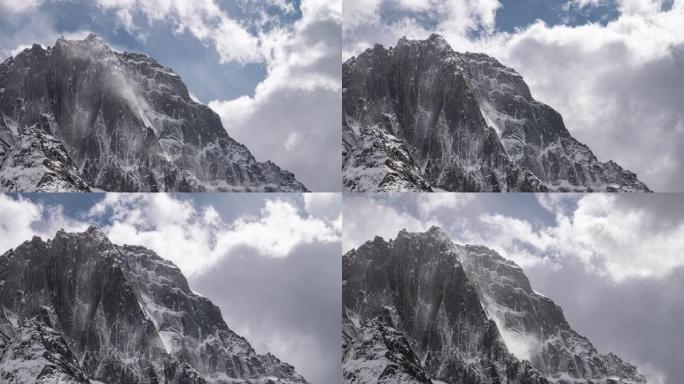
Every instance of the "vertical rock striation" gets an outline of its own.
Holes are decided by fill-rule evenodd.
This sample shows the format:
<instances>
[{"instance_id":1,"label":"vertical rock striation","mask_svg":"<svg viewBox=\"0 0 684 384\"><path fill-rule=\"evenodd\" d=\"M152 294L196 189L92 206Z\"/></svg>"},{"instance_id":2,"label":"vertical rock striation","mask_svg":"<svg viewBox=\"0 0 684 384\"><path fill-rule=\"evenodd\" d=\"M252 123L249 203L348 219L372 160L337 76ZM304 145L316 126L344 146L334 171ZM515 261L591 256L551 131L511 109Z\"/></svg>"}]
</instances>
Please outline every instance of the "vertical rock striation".
<instances>
[{"instance_id":1,"label":"vertical rock striation","mask_svg":"<svg viewBox=\"0 0 684 384\"><path fill-rule=\"evenodd\" d=\"M81 190L92 188L110 191L167 191L190 192L215 191L307 191L292 175L270 162L258 163L247 148L230 137L222 126L220 119L210 108L193 100L179 76L144 54L114 52L96 34L85 39L72 41L61 38L50 49L35 45L0 64L0 190L11 191ZM58 146L62 158L57 160L47 152L55 152L33 143L37 130L51 146ZM47 183L43 178L57 181Z\"/></svg>"},{"instance_id":2,"label":"vertical rock striation","mask_svg":"<svg viewBox=\"0 0 684 384\"><path fill-rule=\"evenodd\" d=\"M645 192L649 189L632 173L621 168L614 162L600 163L587 146L574 139L566 129L561 116L550 107L533 99L527 86L520 75L484 54L455 53L442 37L433 34L426 40L400 39L395 47L387 49L378 45L346 61L343 66L343 167L344 187L345 191L404 191L415 190L482 191L579 192L602 191L624 191Z\"/></svg>"},{"instance_id":3,"label":"vertical rock striation","mask_svg":"<svg viewBox=\"0 0 684 384\"><path fill-rule=\"evenodd\" d=\"M441 229L434 227L424 233L400 232L395 240L386 241L378 237L343 256L343 302L344 378L349 383L377 383L385 375L400 375L406 383L560 383L596 383L627 384L646 383L635 368L612 354L600 355L588 340L571 329L560 308L551 300L533 291L527 278L518 266L485 247L455 245Z\"/></svg>"},{"instance_id":4,"label":"vertical rock striation","mask_svg":"<svg viewBox=\"0 0 684 384\"><path fill-rule=\"evenodd\" d=\"M33 374L37 366L44 366L76 383L92 380L109 384L198 384L209 383L306 384L304 378L295 372L294 368L271 355L258 355L247 340L234 333L225 323L219 309L207 299L191 291L186 280L178 268L145 248L113 245L99 229L91 228L83 233L58 232L54 239L46 241L36 238L0 256L0 373ZM25 339L30 339L37 347L26 346ZM38 353L41 347L49 352Z\"/></svg>"}]
</instances>

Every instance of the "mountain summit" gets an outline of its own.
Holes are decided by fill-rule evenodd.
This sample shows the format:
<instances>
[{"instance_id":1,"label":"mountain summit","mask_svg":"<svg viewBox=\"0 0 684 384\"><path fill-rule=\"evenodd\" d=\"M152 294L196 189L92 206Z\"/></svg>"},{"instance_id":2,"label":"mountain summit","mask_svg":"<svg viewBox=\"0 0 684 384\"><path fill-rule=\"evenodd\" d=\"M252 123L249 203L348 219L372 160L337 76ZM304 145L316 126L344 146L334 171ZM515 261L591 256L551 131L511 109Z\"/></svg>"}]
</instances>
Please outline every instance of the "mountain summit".
<instances>
[{"instance_id":1,"label":"mountain summit","mask_svg":"<svg viewBox=\"0 0 684 384\"><path fill-rule=\"evenodd\" d=\"M636 368L612 354L600 354L588 339L575 332L567 322L560 307L551 300L535 292L521 268L484 246L456 245L443 230L435 227L424 233L399 232L397 239L386 241L379 237L343 255L343 374L345 383L364 384L389 383L454 384L458 383L481 384L509 383L514 384L641 384L647 382Z\"/></svg>"},{"instance_id":2,"label":"mountain summit","mask_svg":"<svg viewBox=\"0 0 684 384\"><path fill-rule=\"evenodd\" d=\"M219 116L206 106L194 101L178 75L144 54L113 51L97 36L92 34L83 40L70 41L60 37L50 49L36 44L0 64L0 191L88 191L92 189L135 192L154 191L200 192L205 191L306 191L305 187L290 173L270 162L258 163L248 149L230 137L222 126Z\"/></svg>"},{"instance_id":3,"label":"mountain summit","mask_svg":"<svg viewBox=\"0 0 684 384\"><path fill-rule=\"evenodd\" d=\"M425 40L400 39L395 47L387 49L378 45L343 63L343 184L346 191L513 191L531 191L588 192L592 191L645 192L650 191L635 175L613 162L599 162L590 149L573 138L565 127L562 117L550 107L533 99L528 87L519 74L487 55L455 52L441 36L434 34Z\"/></svg>"},{"instance_id":4,"label":"mountain summit","mask_svg":"<svg viewBox=\"0 0 684 384\"><path fill-rule=\"evenodd\" d=\"M248 342L228 328L219 309L207 299L191 291L185 278L175 265L143 247L112 244L101 230L92 227L83 233L58 232L53 240L44 241L37 237L0 256L0 381L4 383L27 384L40 383L91 384L306 384L305 379L295 372L294 368L270 354L258 355Z\"/></svg>"}]
</instances>

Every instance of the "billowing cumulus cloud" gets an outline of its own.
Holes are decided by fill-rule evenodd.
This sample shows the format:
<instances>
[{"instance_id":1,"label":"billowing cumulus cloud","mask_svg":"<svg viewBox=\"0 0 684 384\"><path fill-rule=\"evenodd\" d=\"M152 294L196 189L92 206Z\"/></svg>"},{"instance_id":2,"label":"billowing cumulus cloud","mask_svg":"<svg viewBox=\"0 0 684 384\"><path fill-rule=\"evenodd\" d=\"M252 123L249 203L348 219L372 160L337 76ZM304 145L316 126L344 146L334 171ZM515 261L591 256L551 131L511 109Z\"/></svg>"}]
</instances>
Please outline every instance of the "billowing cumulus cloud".
<instances>
[{"instance_id":1,"label":"billowing cumulus cloud","mask_svg":"<svg viewBox=\"0 0 684 384\"><path fill-rule=\"evenodd\" d=\"M533 263L547 259L548 255L552 258L575 258L599 276L618 282L633 278L660 278L669 274L673 269L684 266L684 218L670 227L662 228L655 224L659 219L653 212L638 206L622 206L618 204L619 197L610 195L597 194L584 196L578 200L574 211L567 213L560 209L556 211L556 225L547 227L535 228L531 222L499 214L486 214L479 218L491 243L509 257L523 264ZM529 254L545 255L539 259L530 258Z\"/></svg>"},{"instance_id":2,"label":"billowing cumulus cloud","mask_svg":"<svg viewBox=\"0 0 684 384\"><path fill-rule=\"evenodd\" d=\"M140 14L150 22L172 22L177 33L189 32L199 39L211 43L220 55L222 61L251 62L260 61L264 58L259 51L259 42L257 37L248 32L247 28L221 8L215 0L96 0L101 7L115 11L121 23L129 30L134 31L142 27L137 26L134 21L134 14Z\"/></svg>"},{"instance_id":3,"label":"billowing cumulus cloud","mask_svg":"<svg viewBox=\"0 0 684 384\"><path fill-rule=\"evenodd\" d=\"M341 187L341 81L340 77L341 69L340 57L341 3L336 1L304 0L301 4L302 18L296 22L292 31L277 30L268 34L269 48L268 76L258 85L253 96L244 96L231 100L215 100L209 104L222 118L224 125L230 134L247 145L258 159L269 159L290 170L310 189L316 191L339 191Z\"/></svg>"},{"instance_id":4,"label":"billowing cumulus cloud","mask_svg":"<svg viewBox=\"0 0 684 384\"><path fill-rule=\"evenodd\" d=\"M65 216L61 207L42 204L23 197L0 194L0 254L29 240L34 236L45 238L51 238L60 229L75 231L86 229L87 225L77 220Z\"/></svg>"},{"instance_id":5,"label":"billowing cumulus cloud","mask_svg":"<svg viewBox=\"0 0 684 384\"><path fill-rule=\"evenodd\" d=\"M338 242L340 238L336 217L332 219L321 218L313 215L306 215L289 201L278 199L265 199L263 206L258 213L241 216L230 222L224 222L213 206L198 207L185 200L176 198L166 194L108 194L104 199L89 210L89 219L104 223L103 228L113 242L141 245L149 248L177 264L186 275L201 275L217 263L240 250L247 249L265 257L276 258L285 258L297 247L304 244Z\"/></svg>"}]
</instances>

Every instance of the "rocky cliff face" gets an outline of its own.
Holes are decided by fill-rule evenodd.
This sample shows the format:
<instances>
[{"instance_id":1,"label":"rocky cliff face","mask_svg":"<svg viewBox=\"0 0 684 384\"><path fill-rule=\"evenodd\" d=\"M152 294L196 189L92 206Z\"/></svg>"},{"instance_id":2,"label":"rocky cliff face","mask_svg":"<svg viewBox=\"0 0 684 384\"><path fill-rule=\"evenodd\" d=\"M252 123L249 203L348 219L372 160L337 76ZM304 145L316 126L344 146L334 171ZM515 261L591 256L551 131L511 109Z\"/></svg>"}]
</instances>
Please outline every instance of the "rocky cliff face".
<instances>
[{"instance_id":1,"label":"rocky cliff face","mask_svg":"<svg viewBox=\"0 0 684 384\"><path fill-rule=\"evenodd\" d=\"M533 291L521 268L487 248L476 246L461 246L454 244L443 230L434 227L425 233L400 232L397 238L388 242L378 237L343 256L343 324L344 356L343 367L346 383L369 383L384 382L376 378L401 373L407 383L586 383L645 383L644 377L632 366L613 355L600 355L588 340L571 329L560 308L551 300Z\"/></svg>"},{"instance_id":2,"label":"rocky cliff face","mask_svg":"<svg viewBox=\"0 0 684 384\"><path fill-rule=\"evenodd\" d=\"M588 147L572 138L563 123L562 117L550 107L534 100L520 75L486 55L454 52L440 35L433 35L423 41L399 40L396 47L387 49L378 45L345 62L343 66L343 164L344 188L348 191L408 190L489 191L649 191L634 175L612 162L600 163ZM398 167L410 169L410 173L397 171Z\"/></svg>"},{"instance_id":3,"label":"rocky cliff face","mask_svg":"<svg viewBox=\"0 0 684 384\"><path fill-rule=\"evenodd\" d=\"M270 355L258 355L246 340L230 330L223 320L219 309L207 299L192 292L180 271L176 266L143 247L113 245L98 229L92 228L83 233L58 232L54 239L46 241L36 238L0 256L0 377L28 377L29 382L55 383L52 377L64 377L65 383L151 384L155 383L192 384L214 383L305 384L304 378L296 373L293 367Z\"/></svg>"},{"instance_id":4,"label":"rocky cliff face","mask_svg":"<svg viewBox=\"0 0 684 384\"><path fill-rule=\"evenodd\" d=\"M282 170L270 162L258 163L246 147L229 137L216 114L207 107L192 100L186 87L176 73L143 54L114 52L97 36L91 35L82 41L57 40L54 47L45 49L37 44L0 64L0 188L5 191L79 190L94 188L110 191L306 191L291 173ZM45 154L44 145L30 144L32 131L40 131L44 141L54 144L63 153L59 161Z\"/></svg>"}]
</instances>

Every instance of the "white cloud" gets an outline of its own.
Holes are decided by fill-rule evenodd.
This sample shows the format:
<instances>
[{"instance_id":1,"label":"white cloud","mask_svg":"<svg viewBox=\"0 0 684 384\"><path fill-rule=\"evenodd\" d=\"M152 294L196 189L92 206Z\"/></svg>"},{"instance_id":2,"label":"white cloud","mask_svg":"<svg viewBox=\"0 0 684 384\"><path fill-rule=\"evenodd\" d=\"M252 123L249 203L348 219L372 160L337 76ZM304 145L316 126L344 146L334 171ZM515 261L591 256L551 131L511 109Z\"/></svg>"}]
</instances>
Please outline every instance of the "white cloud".
<instances>
[{"instance_id":1,"label":"white cloud","mask_svg":"<svg viewBox=\"0 0 684 384\"><path fill-rule=\"evenodd\" d=\"M42 4L42 0L0 0L0 10L4 10L13 13L19 13L26 12L32 10L36 8Z\"/></svg>"},{"instance_id":2,"label":"white cloud","mask_svg":"<svg viewBox=\"0 0 684 384\"><path fill-rule=\"evenodd\" d=\"M472 205L464 208L458 200L437 199L433 210L426 202L424 195L386 196L376 198L358 197L345 197L343 243L344 251L357 247L376 235L393 239L402 228L411 231L424 231L435 224L450 232L457 243L481 244L493 249L524 268L541 266L553 269L563 268L567 261L578 262L590 273L617 283L631 279L650 278L662 278L678 267L684 267L684 218L664 219L656 207L662 202L653 199L650 204L632 203L625 197L606 194L589 194L554 197L539 194L536 199L542 208L553 214L552 221L510 216L491 210L475 196ZM444 209L462 209L463 214L437 215ZM415 204L417 209L409 209Z\"/></svg>"},{"instance_id":3,"label":"white cloud","mask_svg":"<svg viewBox=\"0 0 684 384\"><path fill-rule=\"evenodd\" d=\"M576 138L588 144L602 161L614 160L624 167L633 171L655 191L680 191L684 189L682 181L676 176L684 165L684 160L679 149L684 142L684 117L681 94L684 84L684 76L679 69L684 63L684 36L681 32L681 22L684 18L684 2L676 1L670 11L660 11L660 4L648 2L622 2L623 15L606 25L590 24L575 27L559 26L550 27L539 22L516 34L497 36L483 43L480 49L489 52L520 72L529 84L535 98L549 104L562 114L568 128Z\"/></svg>"},{"instance_id":4,"label":"white cloud","mask_svg":"<svg viewBox=\"0 0 684 384\"><path fill-rule=\"evenodd\" d=\"M582 8L593 7L605 4L606 0L571 0L570 6L571 5L572 5L582 9Z\"/></svg>"},{"instance_id":5,"label":"white cloud","mask_svg":"<svg viewBox=\"0 0 684 384\"><path fill-rule=\"evenodd\" d=\"M343 28L343 59L355 55L377 43L385 45L394 45L399 37L405 36L412 39L417 38L424 38L432 32L439 31L450 36L452 40L468 41L467 37L470 32L477 31L488 33L493 31L497 9L502 5L496 0L376 0L368 2L354 0L345 2ZM383 13L391 14L391 20L384 19ZM427 24L435 26L428 29L423 25Z\"/></svg>"},{"instance_id":6,"label":"white cloud","mask_svg":"<svg viewBox=\"0 0 684 384\"><path fill-rule=\"evenodd\" d=\"M345 0L343 8L343 19L345 28L354 27L363 24L379 21L378 14L379 7L382 3L382 0Z\"/></svg>"},{"instance_id":7,"label":"white cloud","mask_svg":"<svg viewBox=\"0 0 684 384\"><path fill-rule=\"evenodd\" d=\"M574 258L582 262L588 270L600 276L619 282L632 278L662 278L675 268L684 266L684 221L665 228L653 229L657 219L648 210L618 205L619 196L596 194L583 196L577 203L576 209L568 213L563 209L556 209L556 225L536 227L527 221L501 215L481 215L480 222L485 225L481 231L490 240L486 244L524 266L546 261Z\"/></svg>"},{"instance_id":8,"label":"white cloud","mask_svg":"<svg viewBox=\"0 0 684 384\"><path fill-rule=\"evenodd\" d=\"M31 229L31 225L41 218L41 207L26 200L13 198L8 195L0 195L0 253L2 253L26 240L30 240L35 231Z\"/></svg>"},{"instance_id":9,"label":"white cloud","mask_svg":"<svg viewBox=\"0 0 684 384\"><path fill-rule=\"evenodd\" d=\"M280 166L293 172L310 189L317 191L339 191L341 180L341 155L335 156L340 153L341 112L340 49L341 7L340 1L304 0L301 4L302 18L296 22L292 30L275 29L264 36L262 49L267 57L268 75L256 88L254 97L244 96L231 100L215 100L209 104L221 117L224 125L230 134L248 147L259 160L272 160Z\"/></svg>"},{"instance_id":10,"label":"white cloud","mask_svg":"<svg viewBox=\"0 0 684 384\"><path fill-rule=\"evenodd\" d=\"M340 231L337 221L302 214L291 202L275 199L267 199L258 215L243 216L231 222L224 222L212 206L199 208L187 201L175 198L166 194L107 194L105 198L90 210L89 217L96 220L105 220L109 223L102 228L113 242L119 244L132 244L145 246L177 264L187 276L201 274L217 262L244 248L252 249L264 257L282 258L288 256L296 246L318 242L327 243L339 241Z\"/></svg>"},{"instance_id":11,"label":"white cloud","mask_svg":"<svg viewBox=\"0 0 684 384\"><path fill-rule=\"evenodd\" d=\"M342 196L338 193L305 193L303 195L305 208L308 213L316 217L325 218L329 220L335 220L341 215L342 203Z\"/></svg>"},{"instance_id":12,"label":"white cloud","mask_svg":"<svg viewBox=\"0 0 684 384\"><path fill-rule=\"evenodd\" d=\"M0 254L19 245L35 236L45 238L52 238L59 229L74 230L83 230L86 225L65 216L61 208L46 206L23 198L19 195L0 194Z\"/></svg>"},{"instance_id":13,"label":"white cloud","mask_svg":"<svg viewBox=\"0 0 684 384\"><path fill-rule=\"evenodd\" d=\"M140 28L134 22L134 15L139 14L145 17L148 21L157 22L161 21L170 22L174 25L177 33L189 32L199 40L213 44L220 56L222 62L237 62L242 63L263 61L264 57L260 51L259 38L248 31L247 27L231 17L227 12L221 9L215 0L97 0L98 5L105 9L113 10L122 24L133 33Z\"/></svg>"},{"instance_id":14,"label":"white cloud","mask_svg":"<svg viewBox=\"0 0 684 384\"><path fill-rule=\"evenodd\" d=\"M363 197L345 197L345 202L343 208L344 225L343 236L343 253L361 245L367 241L372 240L372 236L380 236L386 239L394 239L400 230L405 229L411 232L422 232L427 230L433 225L439 225L438 220L431 218L419 218L407 211L393 205L390 197L388 200Z\"/></svg>"},{"instance_id":15,"label":"white cloud","mask_svg":"<svg viewBox=\"0 0 684 384\"><path fill-rule=\"evenodd\" d=\"M429 217L435 213L445 209L456 209L464 206L473 200L474 194L439 193L433 193L431 194L419 194L417 199L418 201L418 207L422 217Z\"/></svg>"}]
</instances>

